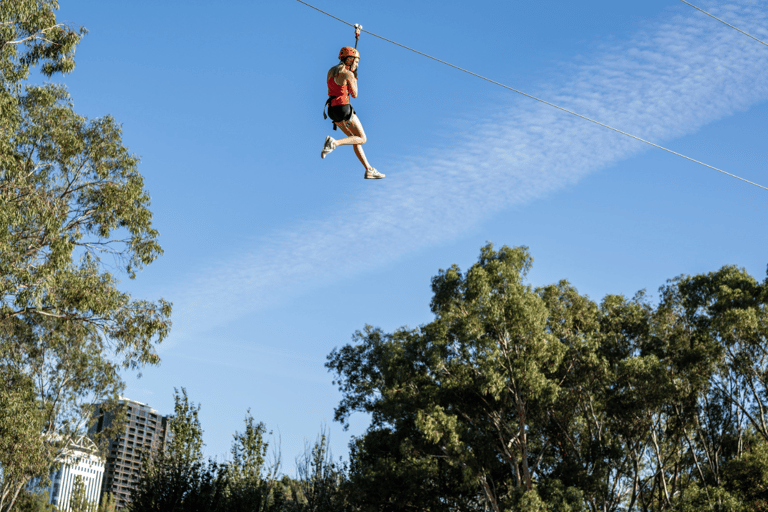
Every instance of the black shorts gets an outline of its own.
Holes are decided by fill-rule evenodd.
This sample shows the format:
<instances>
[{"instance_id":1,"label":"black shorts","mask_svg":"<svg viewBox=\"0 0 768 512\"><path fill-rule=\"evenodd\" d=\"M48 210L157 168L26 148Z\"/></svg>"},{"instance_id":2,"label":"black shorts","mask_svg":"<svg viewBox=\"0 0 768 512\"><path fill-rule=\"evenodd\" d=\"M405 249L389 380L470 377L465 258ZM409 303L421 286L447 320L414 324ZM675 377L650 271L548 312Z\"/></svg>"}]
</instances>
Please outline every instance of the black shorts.
<instances>
[{"instance_id":1,"label":"black shorts","mask_svg":"<svg viewBox=\"0 0 768 512\"><path fill-rule=\"evenodd\" d=\"M340 122L349 120L355 112L353 108L349 103L344 105L329 106L328 111L328 117L330 117L332 121L336 122Z\"/></svg>"}]
</instances>

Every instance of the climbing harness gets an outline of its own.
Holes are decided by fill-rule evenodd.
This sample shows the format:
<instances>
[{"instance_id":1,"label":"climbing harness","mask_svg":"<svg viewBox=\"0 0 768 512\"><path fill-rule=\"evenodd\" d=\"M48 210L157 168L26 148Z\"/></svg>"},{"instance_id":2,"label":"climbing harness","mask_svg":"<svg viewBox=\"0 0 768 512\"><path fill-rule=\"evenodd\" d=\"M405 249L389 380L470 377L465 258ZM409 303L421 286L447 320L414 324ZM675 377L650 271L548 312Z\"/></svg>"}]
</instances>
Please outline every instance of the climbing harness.
<instances>
[{"instance_id":1,"label":"climbing harness","mask_svg":"<svg viewBox=\"0 0 768 512\"><path fill-rule=\"evenodd\" d=\"M323 112L324 120L328 117L325 112L327 107L329 112L331 107L348 105L349 111L348 116L340 120L345 121L348 128L351 116L354 112L349 99L349 91L347 85L338 85L335 81L334 77L330 76L327 82L329 97L325 104ZM333 120L333 129L337 130L336 120Z\"/></svg>"}]
</instances>

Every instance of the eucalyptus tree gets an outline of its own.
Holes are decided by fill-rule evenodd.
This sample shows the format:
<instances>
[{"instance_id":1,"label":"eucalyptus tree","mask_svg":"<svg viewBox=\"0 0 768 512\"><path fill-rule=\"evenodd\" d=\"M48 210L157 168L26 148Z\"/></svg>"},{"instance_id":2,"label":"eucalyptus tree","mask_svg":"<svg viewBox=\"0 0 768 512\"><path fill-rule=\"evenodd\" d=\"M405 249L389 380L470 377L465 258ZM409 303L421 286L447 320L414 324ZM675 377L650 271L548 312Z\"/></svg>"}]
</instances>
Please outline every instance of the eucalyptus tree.
<instances>
[{"instance_id":1,"label":"eucalyptus tree","mask_svg":"<svg viewBox=\"0 0 768 512\"><path fill-rule=\"evenodd\" d=\"M263 479L267 459L269 444L264 438L267 433L266 425L262 422L256 423L249 410L244 421L245 427L244 432L236 432L233 436L233 443L231 449L232 460L230 464L231 468L230 473L231 477L238 480L257 481Z\"/></svg>"},{"instance_id":2,"label":"eucalyptus tree","mask_svg":"<svg viewBox=\"0 0 768 512\"><path fill-rule=\"evenodd\" d=\"M567 348L562 362L554 374L560 389L556 400L548 405L546 417L546 435L553 449L543 461L545 477L539 480L539 492L543 495L559 492L564 494L575 511L583 502L592 511L610 511L618 509L632 499L633 457L642 438L642 430L636 430L635 407L631 407L632 398L623 393L620 375L627 373L621 365L636 351L633 347L646 330L648 313L640 295L631 301L619 296L607 296L600 305L581 294L565 280L555 284L537 289L548 308L547 329Z\"/></svg>"},{"instance_id":3,"label":"eucalyptus tree","mask_svg":"<svg viewBox=\"0 0 768 512\"><path fill-rule=\"evenodd\" d=\"M112 493L106 492L102 493L98 508L96 512L116 512L117 506L115 499Z\"/></svg>"},{"instance_id":4,"label":"eucalyptus tree","mask_svg":"<svg viewBox=\"0 0 768 512\"><path fill-rule=\"evenodd\" d=\"M608 294L598 305L565 281L533 290L523 281L532 261L525 248L495 250L489 245L482 249L479 261L464 274L455 266L433 278L432 321L415 329L401 328L390 334L369 326L354 335L354 342L330 353L327 363L343 396L336 410L336 420L345 422L357 410L371 414L371 427L352 443L350 480L355 491L351 497L362 510L548 510L605 512L693 510L730 511L762 510L768 494L761 475L768 473L765 456L768 438L768 279L761 284L741 269L729 266L708 274L677 277L662 287L656 305L641 291L632 298Z\"/></svg>"},{"instance_id":5,"label":"eucalyptus tree","mask_svg":"<svg viewBox=\"0 0 768 512\"><path fill-rule=\"evenodd\" d=\"M185 464L190 464L201 461L203 457L202 449L204 445L203 438L203 430L199 418L200 404L190 403L186 388L182 387L180 391L174 387L174 412L171 418L169 428L171 434L169 443L163 450L168 456Z\"/></svg>"},{"instance_id":6,"label":"eucalyptus tree","mask_svg":"<svg viewBox=\"0 0 768 512\"><path fill-rule=\"evenodd\" d=\"M32 380L28 376L7 368L0 368L0 467L2 467L2 484L0 499L0 510L9 510L20 494L30 475L43 475L47 470L50 463L47 447L40 433L44 427L43 417L38 408L29 405L35 403L36 397Z\"/></svg>"},{"instance_id":7,"label":"eucalyptus tree","mask_svg":"<svg viewBox=\"0 0 768 512\"><path fill-rule=\"evenodd\" d=\"M225 510L227 481L227 473L225 468L215 463L204 461L202 452L203 442L203 431L199 419L200 406L190 402L185 388L181 387L181 391L174 389L174 413L170 421L171 438L168 444L159 451L147 453L142 461L141 475L132 490L128 510L139 512L181 512L203 510L214 512L218 510Z\"/></svg>"},{"instance_id":8,"label":"eucalyptus tree","mask_svg":"<svg viewBox=\"0 0 768 512\"><path fill-rule=\"evenodd\" d=\"M57 507L50 503L49 495L47 490L39 491L31 491L24 489L19 495L14 506L14 512L57 512ZM114 510L110 512L115 512Z\"/></svg>"},{"instance_id":9,"label":"eucalyptus tree","mask_svg":"<svg viewBox=\"0 0 768 512\"><path fill-rule=\"evenodd\" d=\"M745 497L742 486L732 484L734 478L728 476L739 467L740 462L764 451L768 436L768 309L768 280L761 283L745 271L734 266L725 266L717 271L693 276L681 276L670 281L661 290L661 301L655 315L662 318L659 339L663 341L678 390L674 413L675 422L681 426L689 468L683 502L711 510L739 509L734 503ZM754 485L749 494L754 495Z\"/></svg>"},{"instance_id":10,"label":"eucalyptus tree","mask_svg":"<svg viewBox=\"0 0 768 512\"><path fill-rule=\"evenodd\" d=\"M678 308L680 322L696 339L695 345L702 345L702 357L708 360L700 364L706 369L694 383L700 386L709 386L720 395L733 411L732 423L737 425L737 450L742 450L745 425L751 426L764 440L768 442L768 304L768 279L761 284L744 270L733 266L726 266L715 272L693 276L683 276L672 281L664 290L664 308Z\"/></svg>"},{"instance_id":11,"label":"eucalyptus tree","mask_svg":"<svg viewBox=\"0 0 768 512\"><path fill-rule=\"evenodd\" d=\"M87 497L87 493L85 488L85 484L81 475L76 475L73 485L68 507L69 512L92 512L96 509L96 504L89 501Z\"/></svg>"},{"instance_id":12,"label":"eucalyptus tree","mask_svg":"<svg viewBox=\"0 0 768 512\"><path fill-rule=\"evenodd\" d=\"M523 281L533 262L526 248L503 247L496 252L490 244L482 248L479 261L463 274L456 265L432 278L432 308L436 320L416 330L402 329L389 336L370 328L356 336L358 343L331 352L327 365L334 372L344 397L336 412L336 419L344 421L355 409L372 413L374 429L410 430L413 434L408 440L423 459L442 459L462 476L458 488L474 482L479 487L479 496L466 496L467 500L480 498L492 511L502 511L522 494L534 491L534 482L541 469L541 462L551 448L551 442L544 434L544 416L549 405L557 399L559 386L553 376L561 363L566 347L546 329L548 311L544 300Z\"/></svg>"},{"instance_id":13,"label":"eucalyptus tree","mask_svg":"<svg viewBox=\"0 0 768 512\"><path fill-rule=\"evenodd\" d=\"M150 200L137 166L139 160L122 145L120 125L109 116L90 120L76 114L66 89L62 85L30 83L30 72L35 65L46 78L74 70L74 51L86 29L58 22L55 12L59 4L52 0L0 0L0 364L2 377L24 375L34 384L34 397L25 401L26 414L41 414L42 428L17 445L19 452L35 445L40 434L49 446L39 452L51 462L58 449L91 420L91 403L102 402L114 406L123 384L118 369L140 370L143 365L160 363L155 347L169 333L171 305L162 299L156 302L135 299L118 288L119 273L131 277L161 254L157 232L152 226ZM19 490L30 477L42 474L38 466L8 466L6 461L21 460L24 454L10 454L4 462L0 512L10 509ZM15 429L6 416L0 414L0 430Z\"/></svg>"},{"instance_id":14,"label":"eucalyptus tree","mask_svg":"<svg viewBox=\"0 0 768 512\"><path fill-rule=\"evenodd\" d=\"M418 413L433 406L437 398L434 379L428 368L428 360L419 340L419 330L400 329L389 335L368 326L354 335L356 343L334 351L329 357L328 366L338 373L336 379L345 397L336 409L336 420L344 422L355 410L371 413L371 424L366 433L351 443L350 468L351 498L361 510L370 511L472 511L483 500L476 477L447 457L440 447L427 438L417 424Z\"/></svg>"},{"instance_id":15,"label":"eucalyptus tree","mask_svg":"<svg viewBox=\"0 0 768 512\"><path fill-rule=\"evenodd\" d=\"M284 496L282 492L282 487L277 478L280 466L279 454L272 461L268 461L268 453L269 443L264 436L268 434L266 426L263 422L256 423L249 409L244 422L245 427L243 432L236 432L233 437L233 441L231 449L231 459L227 467L228 486L227 509L233 512L259 512L273 510L279 510L282 505Z\"/></svg>"}]
</instances>

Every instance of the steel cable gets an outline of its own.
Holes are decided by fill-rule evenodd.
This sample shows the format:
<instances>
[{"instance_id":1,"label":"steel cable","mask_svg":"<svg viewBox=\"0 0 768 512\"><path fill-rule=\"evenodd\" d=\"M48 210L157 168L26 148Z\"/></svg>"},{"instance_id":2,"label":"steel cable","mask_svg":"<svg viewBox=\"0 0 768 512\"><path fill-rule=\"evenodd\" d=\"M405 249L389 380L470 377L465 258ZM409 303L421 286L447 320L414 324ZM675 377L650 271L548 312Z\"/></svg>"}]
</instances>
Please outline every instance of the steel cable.
<instances>
[{"instance_id":1,"label":"steel cable","mask_svg":"<svg viewBox=\"0 0 768 512\"><path fill-rule=\"evenodd\" d=\"M768 190L768 187L759 184L700 161L647 140L598 121L547 101L465 69L427 54L366 30L360 30L363 32L380 39L418 54L446 65L486 81L567 113L647 144L726 175L762 189ZM322 10L302 0L296 0L296 1L351 27L355 25Z\"/></svg>"}]
</instances>

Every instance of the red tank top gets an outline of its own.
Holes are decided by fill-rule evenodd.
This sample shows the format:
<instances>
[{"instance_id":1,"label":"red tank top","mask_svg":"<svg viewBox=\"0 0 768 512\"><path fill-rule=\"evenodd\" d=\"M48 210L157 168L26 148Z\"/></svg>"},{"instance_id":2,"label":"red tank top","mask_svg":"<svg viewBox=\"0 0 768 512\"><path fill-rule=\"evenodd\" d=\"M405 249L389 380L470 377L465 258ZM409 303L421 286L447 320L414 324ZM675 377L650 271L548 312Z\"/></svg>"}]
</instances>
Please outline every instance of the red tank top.
<instances>
[{"instance_id":1,"label":"red tank top","mask_svg":"<svg viewBox=\"0 0 768 512\"><path fill-rule=\"evenodd\" d=\"M334 77L332 75L328 80L328 95L336 97L331 101L330 105L333 106L341 105L345 105L350 103L349 98L349 93L347 85L338 85L335 81Z\"/></svg>"}]
</instances>

